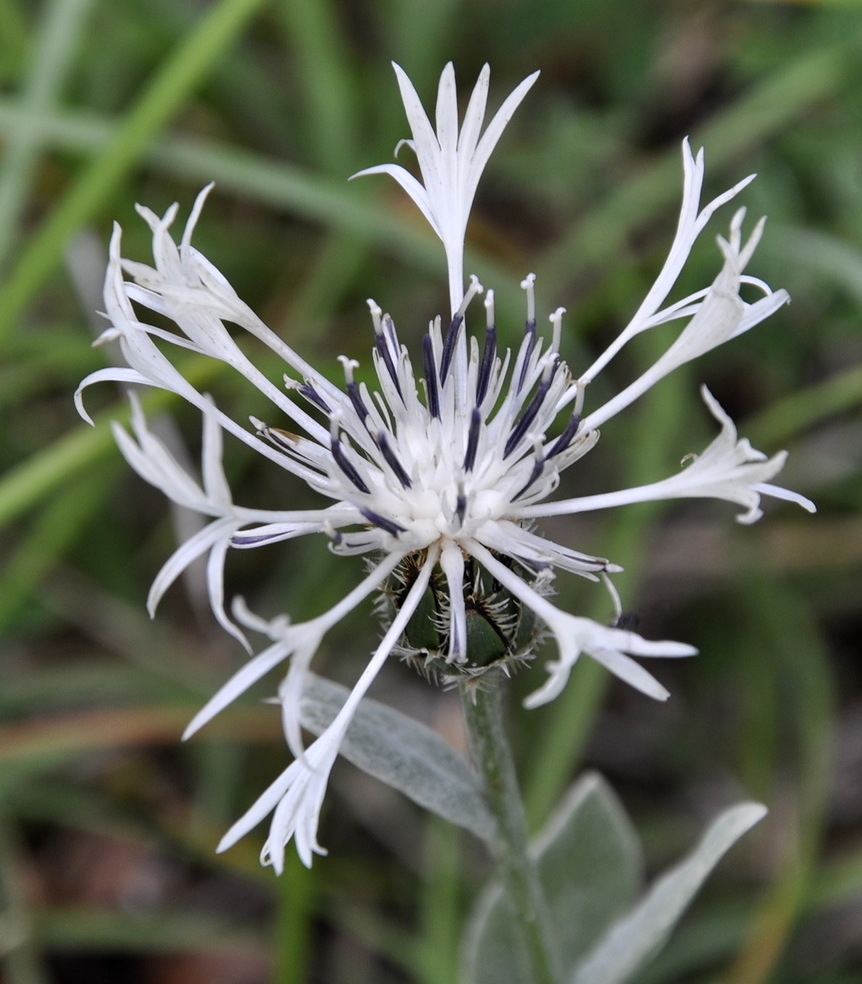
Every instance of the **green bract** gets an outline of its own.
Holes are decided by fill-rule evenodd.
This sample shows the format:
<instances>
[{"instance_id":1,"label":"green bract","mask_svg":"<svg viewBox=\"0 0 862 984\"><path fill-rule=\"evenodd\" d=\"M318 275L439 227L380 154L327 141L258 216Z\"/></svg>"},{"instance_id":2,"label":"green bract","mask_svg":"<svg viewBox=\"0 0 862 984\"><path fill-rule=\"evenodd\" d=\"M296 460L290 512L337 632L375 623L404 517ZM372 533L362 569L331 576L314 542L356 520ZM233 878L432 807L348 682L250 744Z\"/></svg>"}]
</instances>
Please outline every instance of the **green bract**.
<instances>
[{"instance_id":1,"label":"green bract","mask_svg":"<svg viewBox=\"0 0 862 984\"><path fill-rule=\"evenodd\" d=\"M458 663L450 658L450 602L445 574L439 566L435 568L415 612L409 620L398 648L401 655L427 675L451 683L478 677L492 667L502 666L506 672L532 658L542 629L534 613L496 580L483 571L475 561L467 557L464 569L464 601L467 633L466 660ZM399 566L383 590L381 609L386 623L397 612L415 581L421 566L411 557ZM533 579L533 587L541 592L545 579L540 575ZM510 561L504 561L509 568L517 567Z\"/></svg>"}]
</instances>

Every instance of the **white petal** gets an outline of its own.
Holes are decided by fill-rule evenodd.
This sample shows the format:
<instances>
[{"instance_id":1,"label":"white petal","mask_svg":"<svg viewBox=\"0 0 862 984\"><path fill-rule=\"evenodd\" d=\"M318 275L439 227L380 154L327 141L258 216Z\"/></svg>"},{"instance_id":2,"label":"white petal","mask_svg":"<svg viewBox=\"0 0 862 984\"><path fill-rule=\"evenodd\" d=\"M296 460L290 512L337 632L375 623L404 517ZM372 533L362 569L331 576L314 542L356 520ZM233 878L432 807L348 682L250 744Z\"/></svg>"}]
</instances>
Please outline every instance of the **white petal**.
<instances>
[{"instance_id":1,"label":"white petal","mask_svg":"<svg viewBox=\"0 0 862 984\"><path fill-rule=\"evenodd\" d=\"M722 427L720 433L703 452L677 474L655 483L615 492L536 504L520 508L515 513L521 520L554 515L570 515L642 502L679 498L715 498L736 503L744 507L745 511L737 517L740 523L752 523L760 517L760 497L762 493L772 494L773 485L765 484L782 469L787 456L787 451L781 451L769 458L753 448L746 439L739 439L733 422L706 388L702 387L702 396L712 414ZM777 497L794 502L811 511L814 505L803 496L783 489Z\"/></svg>"},{"instance_id":2,"label":"white petal","mask_svg":"<svg viewBox=\"0 0 862 984\"><path fill-rule=\"evenodd\" d=\"M421 600L439 556L439 549L431 547L424 564L380 644L342 707L329 727L289 767L237 823L233 825L217 847L219 851L225 850L251 829L278 803L262 857L265 864L269 860L278 874L282 870L285 844L295 835L297 851L303 863L310 867L313 853L323 853L316 839L318 818L330 771L357 707L389 656Z\"/></svg>"},{"instance_id":3,"label":"white petal","mask_svg":"<svg viewBox=\"0 0 862 984\"><path fill-rule=\"evenodd\" d=\"M202 473L204 488L208 496L212 501L224 503L232 503L231 491L224 473L223 464L223 452L222 429L214 414L208 413L203 415L202 464ZM214 406L213 401L205 394L206 400Z\"/></svg>"},{"instance_id":4,"label":"white petal","mask_svg":"<svg viewBox=\"0 0 862 984\"><path fill-rule=\"evenodd\" d=\"M676 317L682 316L679 307L685 308L694 295L682 302L676 302L663 312L659 310L679 277L693 245L716 210L731 200L754 179L754 175L750 175L700 209L699 204L704 175L704 157L702 149L693 157L687 138L682 145L684 187L677 229L666 260L655 282L628 325L592 366L579 376L582 384L590 382L630 340L643 331ZM670 369L666 367L662 373L638 380L639 388L630 387L625 391L627 398L614 400L612 413L603 408L601 414L585 421L585 430L596 426L630 403ZM757 227L741 258L741 269L756 245L760 231ZM756 311L763 316L743 319L748 327L758 322L775 308L764 305ZM560 405L565 405L576 397L571 391Z\"/></svg>"},{"instance_id":5,"label":"white petal","mask_svg":"<svg viewBox=\"0 0 862 984\"><path fill-rule=\"evenodd\" d=\"M795 503L810 513L815 513L817 510L816 504L810 499L800 494L772 484L764 483L753 486L754 490L761 495L767 495L771 497Z\"/></svg>"},{"instance_id":6,"label":"white petal","mask_svg":"<svg viewBox=\"0 0 862 984\"><path fill-rule=\"evenodd\" d=\"M206 575L207 590L211 608L219 624L231 635L240 642L244 649L250 652L250 646L243 633L232 621L227 615L224 606L224 568L227 550L230 546L230 535L216 539L207 560ZM235 527L231 526L231 534Z\"/></svg>"},{"instance_id":7,"label":"white petal","mask_svg":"<svg viewBox=\"0 0 862 984\"><path fill-rule=\"evenodd\" d=\"M304 767L302 759L294 762L301 767L302 771L276 807L268 836L261 855L262 864L270 863L278 876L283 872L285 848L290 839L294 838L298 856L305 867L311 868L313 854L326 855L326 850L316 841L319 817L327 787L329 775L341 743L334 740L321 750L321 754Z\"/></svg>"},{"instance_id":8,"label":"white petal","mask_svg":"<svg viewBox=\"0 0 862 984\"><path fill-rule=\"evenodd\" d=\"M471 164L472 172L472 178L471 183L474 190L491 154L519 105L539 76L540 72L536 71L521 81L503 103L488 125L477 147Z\"/></svg>"},{"instance_id":9,"label":"white petal","mask_svg":"<svg viewBox=\"0 0 862 984\"><path fill-rule=\"evenodd\" d=\"M698 651L686 644L668 641L649 641L632 632L603 626L591 620L571 615L557 608L498 560L484 547L474 541L465 547L508 591L537 614L557 640L558 658L548 663L549 678L544 685L525 700L525 706L531 708L551 700L562 691L573 667L582 653L600 662L626 682L656 699L666 699L667 691L645 670L633 662L628 655L680 657L694 655Z\"/></svg>"},{"instance_id":10,"label":"white petal","mask_svg":"<svg viewBox=\"0 0 862 984\"><path fill-rule=\"evenodd\" d=\"M150 385L150 379L137 370L119 367L112 367L97 370L87 375L79 384L74 394L74 404L77 411L84 421L93 426L94 422L84 406L83 401L83 391L92 385L101 382L117 382L128 385Z\"/></svg>"},{"instance_id":11,"label":"white petal","mask_svg":"<svg viewBox=\"0 0 862 984\"><path fill-rule=\"evenodd\" d=\"M408 122L412 133L414 150L427 185L429 179L439 180L439 174L436 170L436 162L439 156L439 143L416 90L409 78L400 66L393 62L393 68L395 72ZM443 71L452 70L451 64ZM431 173L426 172L427 167Z\"/></svg>"},{"instance_id":12,"label":"white petal","mask_svg":"<svg viewBox=\"0 0 862 984\"><path fill-rule=\"evenodd\" d=\"M165 563L152 583L147 601L148 609L152 617L163 595L182 572L198 558L221 540L228 540L235 528L235 521L231 518L216 519L199 531L177 549ZM241 633L234 627L231 633L242 640ZM220 621L230 622L222 610ZM214 613L217 606L213 603Z\"/></svg>"},{"instance_id":13,"label":"white petal","mask_svg":"<svg viewBox=\"0 0 862 984\"><path fill-rule=\"evenodd\" d=\"M215 184L214 182L210 182L198 193L183 232L181 243L181 251L188 251L193 249L190 245L192 235L199 219L206 201ZM229 287L226 280L225 284Z\"/></svg>"},{"instance_id":14,"label":"white petal","mask_svg":"<svg viewBox=\"0 0 862 984\"><path fill-rule=\"evenodd\" d=\"M271 812L272 812L297 778L300 772L308 769L299 760L295 760L267 789L246 812L242 817L233 824L220 841L216 849L217 854L227 850L252 829Z\"/></svg>"},{"instance_id":15,"label":"white petal","mask_svg":"<svg viewBox=\"0 0 862 984\"><path fill-rule=\"evenodd\" d=\"M615 649L596 648L589 653L592 658L604 665L610 672L644 694L654 699L663 701L669 698L670 692L663 686L637 662L625 653Z\"/></svg>"},{"instance_id":16,"label":"white petal","mask_svg":"<svg viewBox=\"0 0 862 984\"><path fill-rule=\"evenodd\" d=\"M400 165L390 164L382 164L360 170L350 177L353 178L375 174L387 174L396 180L418 207L437 235L442 240L444 236L424 186L408 171Z\"/></svg>"},{"instance_id":17,"label":"white petal","mask_svg":"<svg viewBox=\"0 0 862 984\"><path fill-rule=\"evenodd\" d=\"M448 656L449 660L460 660L466 655L467 639L467 630L463 575L464 577L464 557L460 547L452 541L446 541L441 552L440 565L446 577L450 609L450 624L449 631L450 643Z\"/></svg>"},{"instance_id":18,"label":"white petal","mask_svg":"<svg viewBox=\"0 0 862 984\"><path fill-rule=\"evenodd\" d=\"M545 566L550 565L581 575L590 580L597 580L596 572L602 571L617 572L619 568L605 559L576 552L537 535L520 525L507 521L499 521L495 523L486 523L477 534L477 539L493 550L524 561L529 565Z\"/></svg>"},{"instance_id":19,"label":"white petal","mask_svg":"<svg viewBox=\"0 0 862 984\"><path fill-rule=\"evenodd\" d=\"M490 66L486 63L481 70L473 90L466 110L458 139L458 151L469 159L473 157L478 142L485 113L489 88Z\"/></svg>"},{"instance_id":20,"label":"white petal","mask_svg":"<svg viewBox=\"0 0 862 984\"><path fill-rule=\"evenodd\" d=\"M219 689L195 715L185 730L183 736L184 740L190 737L272 669L295 652L298 643L302 642L308 649L316 648L312 640L288 628L282 637L250 660L225 683Z\"/></svg>"},{"instance_id":21,"label":"white petal","mask_svg":"<svg viewBox=\"0 0 862 984\"><path fill-rule=\"evenodd\" d=\"M458 142L458 115L454 68L450 61L444 68L439 79L435 118L436 126L436 138L440 151L441 159L454 158Z\"/></svg>"}]
</instances>

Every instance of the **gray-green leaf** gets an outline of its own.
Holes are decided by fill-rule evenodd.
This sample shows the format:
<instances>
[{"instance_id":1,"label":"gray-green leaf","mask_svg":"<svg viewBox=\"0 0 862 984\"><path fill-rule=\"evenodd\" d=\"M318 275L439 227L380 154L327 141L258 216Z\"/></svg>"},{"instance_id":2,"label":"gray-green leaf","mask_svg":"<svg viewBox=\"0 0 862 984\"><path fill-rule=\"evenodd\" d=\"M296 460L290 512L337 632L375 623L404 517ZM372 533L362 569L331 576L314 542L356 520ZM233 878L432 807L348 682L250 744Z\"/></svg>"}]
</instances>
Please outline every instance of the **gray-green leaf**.
<instances>
[{"instance_id":1,"label":"gray-green leaf","mask_svg":"<svg viewBox=\"0 0 862 984\"><path fill-rule=\"evenodd\" d=\"M531 848L547 904L551 937L557 952L557 962L568 973L615 920L632 905L642 884L640 844L624 811L612 790L598 774L589 774L576 783ZM519 935L498 883L493 883L480 900L467 933L464 956L464 979L472 984L532 984L519 948Z\"/></svg>"},{"instance_id":2,"label":"gray-green leaf","mask_svg":"<svg viewBox=\"0 0 862 984\"><path fill-rule=\"evenodd\" d=\"M361 702L340 750L342 755L359 768L403 793L421 806L470 831L486 841L495 835L495 821L485 805L478 779L468 761L432 730L406 715L367 697ZM319 736L331 722L350 693L346 688L310 673L304 687L301 705L301 724L312 733Z\"/></svg>"},{"instance_id":3,"label":"gray-green leaf","mask_svg":"<svg viewBox=\"0 0 862 984\"><path fill-rule=\"evenodd\" d=\"M622 984L664 944L673 928L708 875L727 850L767 812L760 804L747 803L728 809L710 826L698 845L689 856L656 881L642 901L611 929L577 969L570 979L571 984Z\"/></svg>"}]
</instances>

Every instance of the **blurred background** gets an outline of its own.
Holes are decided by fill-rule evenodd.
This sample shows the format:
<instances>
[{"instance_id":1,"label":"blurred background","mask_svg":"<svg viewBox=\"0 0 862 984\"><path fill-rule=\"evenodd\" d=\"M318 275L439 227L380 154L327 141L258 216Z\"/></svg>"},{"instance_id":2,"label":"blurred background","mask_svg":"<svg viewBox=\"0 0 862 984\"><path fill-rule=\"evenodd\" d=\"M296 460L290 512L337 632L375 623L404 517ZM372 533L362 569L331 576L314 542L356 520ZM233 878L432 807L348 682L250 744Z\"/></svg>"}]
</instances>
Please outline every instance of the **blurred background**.
<instances>
[{"instance_id":1,"label":"blurred background","mask_svg":"<svg viewBox=\"0 0 862 984\"><path fill-rule=\"evenodd\" d=\"M9 984L455 983L460 929L488 871L481 845L341 763L324 806L321 839L331 852L308 873L291 859L281 880L259 866L260 830L222 857L212 853L218 838L288 761L269 679L185 746L178 738L193 712L245 657L213 623L196 572L172 589L151 623L144 608L150 582L177 540L168 504L124 465L106 424L128 416L123 397L108 384L88 393L95 430L76 418L71 395L80 378L104 365L105 352L91 349L111 221L123 224L125 255L147 261L149 240L133 204L188 209L200 187L216 181L195 241L263 318L311 361L340 377L339 353L370 363L369 295L390 311L408 344L447 303L443 252L406 196L384 177L345 183L353 171L388 160L407 131L389 60L405 67L430 106L442 64L453 59L463 94L490 61L492 109L530 71L543 70L486 171L469 232L469 267L497 291L499 330L513 341L524 323L519 279L534 270L541 312L567 306L563 354L575 371L589 364L632 315L661 265L675 228L681 185L680 140L706 147L708 198L755 170L759 179L743 193L751 218L770 215L751 273L790 290L794 302L756 330L677 372L615 422L566 488L593 493L664 477L715 433L698 391L705 381L758 449L792 452L780 482L817 500L817 516L773 501L756 527L740 527L727 503L663 504L555 524L563 543L611 557L627 569L616 582L643 635L697 644L698 659L653 667L674 695L659 707L591 665L579 665L562 699L526 714L517 699L536 687L540 664L514 680L511 719L532 827L538 829L565 786L586 767L604 772L642 833L650 873L673 861L720 808L748 796L768 804L771 814L729 854L641 984L848 984L862 980L862 469L862 4L562 0L0 0L0 740L0 978ZM360 561L333 560L321 538L238 554L228 565L228 585L260 612L310 616L356 582ZM393 662L374 693L462 742L458 700ZM263 506L303 502L306 492L233 446L226 461L238 502ZM347 683L355 679L378 635L367 609L328 638L315 669ZM186 370L239 419L265 410L230 374L189 358ZM731 219L725 209L696 246L676 297L710 283L720 263L714 240ZM669 340L666 334L632 344L602 377L592 400L630 381ZM560 578L559 599L568 608L606 621L612 614L601 590ZM196 455L200 421L159 395L147 400L152 414L174 411L172 427ZM281 368L263 351L260 365L276 380Z\"/></svg>"}]
</instances>

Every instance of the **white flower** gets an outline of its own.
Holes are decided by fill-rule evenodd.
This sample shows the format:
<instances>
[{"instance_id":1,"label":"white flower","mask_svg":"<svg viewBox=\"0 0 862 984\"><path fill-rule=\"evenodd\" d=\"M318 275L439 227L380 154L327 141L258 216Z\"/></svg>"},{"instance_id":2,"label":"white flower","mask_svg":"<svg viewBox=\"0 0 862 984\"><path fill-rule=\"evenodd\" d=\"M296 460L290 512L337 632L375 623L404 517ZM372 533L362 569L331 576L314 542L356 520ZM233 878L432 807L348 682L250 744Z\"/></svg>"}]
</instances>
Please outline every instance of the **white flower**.
<instances>
[{"instance_id":1,"label":"white flower","mask_svg":"<svg viewBox=\"0 0 862 984\"><path fill-rule=\"evenodd\" d=\"M101 338L118 340L129 367L103 369L84 379L75 397L82 415L81 390L107 379L173 391L200 410L204 423L202 482L190 475L148 430L137 402L133 406L133 435L116 428L120 450L139 474L175 501L210 518L209 524L174 553L152 585L151 608L187 564L208 551L208 591L217 620L244 642L244 629L265 633L271 643L227 681L188 726L190 735L276 665L289 663L279 694L286 738L296 760L228 833L219 848L225 848L274 810L263 858L281 871L285 844L293 836L304 864L319 851L316 826L329 772L360 700L410 627L427 589L446 598L431 618L450 674L479 672L470 650L468 599L480 584L493 584L490 612L508 627L532 612L557 644L547 680L527 701L533 707L557 696L582 653L647 695L664 700L668 692L634 658L691 656L696 650L682 642L649 642L639 635L564 612L548 599L550 582L559 570L607 585L617 616L621 609L609 576L621 568L546 538L532 527L536 520L650 500L712 496L742 505L742 522L758 519L762 494L814 507L795 493L767 484L783 466L785 452L768 458L737 437L734 426L708 392L703 397L722 430L709 447L675 476L633 489L553 501L562 474L595 446L602 425L670 371L760 322L788 298L744 273L762 231L762 222L743 240L743 209L735 212L727 239L719 239L723 262L713 285L663 307L706 220L749 182L747 178L701 209L703 158L683 146L685 181L679 224L669 256L653 288L627 327L591 367L576 376L561 358L563 308L551 314L549 339L537 333L533 274L522 282L528 312L522 340L514 352L498 350L493 291L485 292L484 331L468 335L465 318L484 288L473 276L464 291L463 248L468 214L481 172L504 127L536 76L518 85L481 136L489 74L483 69L459 131L452 67L441 76L435 133L405 73L396 67L422 181L396 165L380 165L360 173L389 173L408 191L440 237L446 253L453 313L446 325L436 318L422 339L418 373L389 316L370 300L375 387L355 381L356 361L342 356L344 383L330 382L260 321L190 241L208 189L200 194L178 245L169 234L177 207L161 218L139 208L153 235L154 266L123 260L118 230L114 230L104 300L111 324ZM325 534L335 555L367 555L370 564L362 581L330 610L296 625L281 615L267 622L236 601L229 619L224 608L223 566L227 548L253 549L313 533ZM364 600L384 589L389 595L392 620L344 707L328 729L306 749L301 742L299 707L305 673L325 633ZM226 431L323 496L320 509L259 510L235 504L221 469L221 436ZM271 404L269 423L252 417L252 429L239 424L181 375L168 355L178 347L230 364ZM583 415L588 385L629 340L658 324L684 321L677 338L649 370L607 402ZM282 388L264 375L232 338L227 322L248 332L282 358L287 371ZM175 324L173 331L141 321L135 308ZM752 304L739 297L743 283L761 294Z\"/></svg>"}]
</instances>

